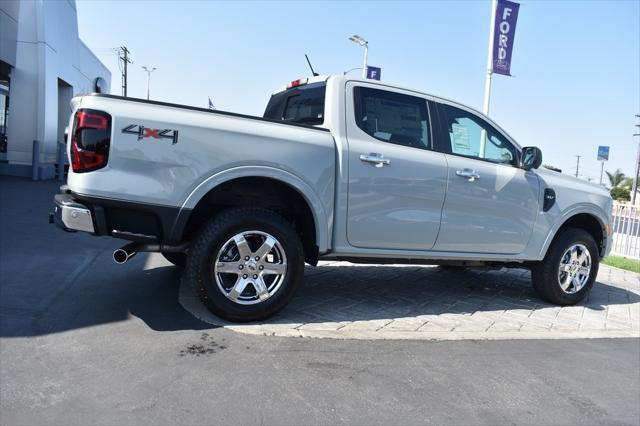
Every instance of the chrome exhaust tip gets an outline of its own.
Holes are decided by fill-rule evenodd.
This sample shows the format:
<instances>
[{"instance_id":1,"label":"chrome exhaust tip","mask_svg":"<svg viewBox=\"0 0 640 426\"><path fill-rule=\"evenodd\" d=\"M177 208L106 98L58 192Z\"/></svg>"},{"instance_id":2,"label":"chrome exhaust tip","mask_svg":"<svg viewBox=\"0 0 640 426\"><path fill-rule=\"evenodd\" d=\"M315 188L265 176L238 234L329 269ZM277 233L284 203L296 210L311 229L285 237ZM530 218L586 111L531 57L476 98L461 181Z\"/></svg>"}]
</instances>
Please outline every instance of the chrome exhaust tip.
<instances>
[{"instance_id":1,"label":"chrome exhaust tip","mask_svg":"<svg viewBox=\"0 0 640 426\"><path fill-rule=\"evenodd\" d=\"M115 263L119 264L123 264L136 255L137 253L135 245L129 244L114 251L113 254L113 259Z\"/></svg>"}]
</instances>

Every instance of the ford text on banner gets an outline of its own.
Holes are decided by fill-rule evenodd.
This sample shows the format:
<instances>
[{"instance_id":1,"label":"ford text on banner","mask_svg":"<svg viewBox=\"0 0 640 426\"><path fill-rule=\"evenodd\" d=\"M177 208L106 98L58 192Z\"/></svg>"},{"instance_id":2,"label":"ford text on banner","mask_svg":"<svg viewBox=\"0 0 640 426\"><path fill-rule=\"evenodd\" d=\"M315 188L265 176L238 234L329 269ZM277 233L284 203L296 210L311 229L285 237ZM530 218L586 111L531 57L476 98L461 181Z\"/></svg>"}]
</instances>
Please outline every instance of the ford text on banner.
<instances>
[{"instance_id":1,"label":"ford text on banner","mask_svg":"<svg viewBox=\"0 0 640 426\"><path fill-rule=\"evenodd\" d=\"M511 59L516 27L516 23L519 9L519 4L506 0L498 0L496 9L494 33L493 48L493 64L492 69L494 73L510 76Z\"/></svg>"}]
</instances>

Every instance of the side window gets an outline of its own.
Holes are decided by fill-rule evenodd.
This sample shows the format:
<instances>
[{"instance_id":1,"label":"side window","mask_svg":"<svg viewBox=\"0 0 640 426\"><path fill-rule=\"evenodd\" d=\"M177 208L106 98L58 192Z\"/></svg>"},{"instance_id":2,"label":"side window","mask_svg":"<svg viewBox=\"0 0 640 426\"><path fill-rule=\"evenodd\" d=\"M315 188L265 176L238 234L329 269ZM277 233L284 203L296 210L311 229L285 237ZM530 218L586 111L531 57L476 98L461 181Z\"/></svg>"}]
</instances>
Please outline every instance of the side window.
<instances>
[{"instance_id":1,"label":"side window","mask_svg":"<svg viewBox=\"0 0 640 426\"><path fill-rule=\"evenodd\" d=\"M313 125L322 124L324 119L324 113L326 84L322 82L298 86L291 88L279 93L272 95L264 113L263 117L269 119L308 124Z\"/></svg>"},{"instance_id":2,"label":"side window","mask_svg":"<svg viewBox=\"0 0 640 426\"><path fill-rule=\"evenodd\" d=\"M440 105L444 117L450 145L450 152L453 154L478 158L497 163L516 165L517 159L517 150L504 137L500 135L488 124L475 115L461 109L446 105Z\"/></svg>"},{"instance_id":3,"label":"side window","mask_svg":"<svg viewBox=\"0 0 640 426\"><path fill-rule=\"evenodd\" d=\"M366 133L379 140L390 143L419 148L430 148L429 138L430 132L428 120L427 103L425 99L388 91L363 87L354 87L355 118L357 126Z\"/></svg>"}]
</instances>

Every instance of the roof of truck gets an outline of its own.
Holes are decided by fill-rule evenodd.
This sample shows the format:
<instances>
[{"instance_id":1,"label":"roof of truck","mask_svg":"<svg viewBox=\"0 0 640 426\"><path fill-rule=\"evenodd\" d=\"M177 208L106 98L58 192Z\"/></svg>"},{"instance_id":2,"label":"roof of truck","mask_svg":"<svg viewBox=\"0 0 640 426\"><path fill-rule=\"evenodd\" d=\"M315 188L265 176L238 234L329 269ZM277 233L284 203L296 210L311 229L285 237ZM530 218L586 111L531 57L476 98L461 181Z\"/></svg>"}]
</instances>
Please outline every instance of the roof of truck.
<instances>
[{"instance_id":1,"label":"roof of truck","mask_svg":"<svg viewBox=\"0 0 640 426\"><path fill-rule=\"evenodd\" d=\"M338 74L332 74L330 75L322 75L307 77L302 77L292 81L287 85L283 86L272 94L280 93L290 88L315 83L325 82L331 78L340 81L359 82L397 89L415 93L424 96L428 96L437 100L464 107L482 117L505 135L513 143L520 149L521 146L510 134L491 118L477 109L457 101L423 91L391 83L358 77L352 75ZM299 82L297 86L291 85L296 82Z\"/></svg>"}]
</instances>

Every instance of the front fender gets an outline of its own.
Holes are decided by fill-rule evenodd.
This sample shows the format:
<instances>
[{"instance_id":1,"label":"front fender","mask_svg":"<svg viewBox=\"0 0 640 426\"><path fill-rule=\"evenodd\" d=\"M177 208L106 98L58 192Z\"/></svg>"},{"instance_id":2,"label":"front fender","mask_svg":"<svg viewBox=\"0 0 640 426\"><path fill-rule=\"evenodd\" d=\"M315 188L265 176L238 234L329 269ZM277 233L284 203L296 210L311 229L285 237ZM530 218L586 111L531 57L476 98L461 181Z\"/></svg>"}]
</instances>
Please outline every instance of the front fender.
<instances>
[{"instance_id":1,"label":"front fender","mask_svg":"<svg viewBox=\"0 0 640 426\"><path fill-rule=\"evenodd\" d=\"M329 247L330 223L330 218L320 198L310 185L297 176L287 171L267 166L238 166L213 174L199 184L188 196L182 204L179 216L184 217L184 213L190 212L206 194L219 185L237 178L248 177L258 177L271 178L287 184L299 192L308 204L313 215L316 232L317 243L320 253L327 251ZM176 221L172 233L174 240L183 230L179 222L185 221Z\"/></svg>"},{"instance_id":2,"label":"front fender","mask_svg":"<svg viewBox=\"0 0 640 426\"><path fill-rule=\"evenodd\" d=\"M554 238L559 230L570 218L580 214L588 214L596 218L601 226L606 239L608 236L605 230L610 221L610 215L597 205L585 203L583 204L577 204L568 209L554 221L553 225L547 233L543 244L538 255L538 259L543 259Z\"/></svg>"}]
</instances>

